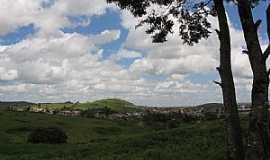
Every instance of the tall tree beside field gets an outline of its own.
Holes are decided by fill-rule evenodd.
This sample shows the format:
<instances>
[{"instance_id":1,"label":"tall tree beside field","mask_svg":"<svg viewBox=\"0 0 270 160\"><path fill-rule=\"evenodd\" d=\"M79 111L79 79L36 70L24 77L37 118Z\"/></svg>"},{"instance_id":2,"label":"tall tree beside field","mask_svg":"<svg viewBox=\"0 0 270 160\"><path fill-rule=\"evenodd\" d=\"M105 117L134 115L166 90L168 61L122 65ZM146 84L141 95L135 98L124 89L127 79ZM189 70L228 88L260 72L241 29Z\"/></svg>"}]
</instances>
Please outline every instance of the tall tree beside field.
<instances>
[{"instance_id":1,"label":"tall tree beside field","mask_svg":"<svg viewBox=\"0 0 270 160\"><path fill-rule=\"evenodd\" d=\"M244 160L244 151L243 142L237 105L234 82L231 67L231 44L230 33L225 8L222 0L197 1L179 0L106 0L110 3L116 3L121 8L130 10L135 17L147 17L142 20L138 26L148 24L149 27L145 33L152 34L153 42L160 43L165 42L168 34L172 32L173 27L176 22L179 26L179 35L185 44L192 45L197 42L198 44L201 39L209 37L211 25L207 18L210 15L217 16L219 23L219 30L216 30L220 41L220 65L217 69L221 78L221 82L214 82L221 86L222 90L226 116L225 124L226 132L226 145L227 151L226 158L232 160ZM161 13L154 10L149 13L147 12L147 8L154 4L168 8L165 12ZM178 21L173 21L172 19L176 19Z\"/></svg>"},{"instance_id":2,"label":"tall tree beside field","mask_svg":"<svg viewBox=\"0 0 270 160\"><path fill-rule=\"evenodd\" d=\"M249 160L270 160L270 143L269 120L269 106L268 102L269 76L270 71L267 69L266 62L270 54L270 44L263 53L259 40L258 33L258 29L262 21L263 20L258 19L255 23L253 17L252 8L258 4L260 0L255 0L251 1L245 0L238 0L236 4L238 6L238 10L240 17L241 22L247 47L246 53L248 54L251 66L253 73L252 101L252 111L250 115L249 130L246 159ZM270 43L270 3L266 11L267 19L267 30L269 41Z\"/></svg>"},{"instance_id":3,"label":"tall tree beside field","mask_svg":"<svg viewBox=\"0 0 270 160\"><path fill-rule=\"evenodd\" d=\"M237 105L235 90L231 66L231 43L230 32L225 9L223 2L223 0L214 0L215 11L217 12L220 30L217 31L220 41L220 66L218 69L221 79L221 86L223 93L223 101L225 109L225 113L226 145L227 152L226 159L235 160L244 160L245 158L242 134L241 129L239 115Z\"/></svg>"}]
</instances>

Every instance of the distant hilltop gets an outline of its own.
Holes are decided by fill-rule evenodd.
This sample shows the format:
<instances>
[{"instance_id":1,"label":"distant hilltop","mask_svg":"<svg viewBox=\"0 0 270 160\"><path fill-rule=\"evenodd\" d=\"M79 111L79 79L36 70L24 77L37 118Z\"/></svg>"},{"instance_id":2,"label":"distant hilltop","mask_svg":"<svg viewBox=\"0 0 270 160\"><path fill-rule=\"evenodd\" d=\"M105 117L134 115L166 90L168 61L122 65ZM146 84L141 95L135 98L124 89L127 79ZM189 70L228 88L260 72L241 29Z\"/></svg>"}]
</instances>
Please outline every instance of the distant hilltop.
<instances>
[{"instance_id":1,"label":"distant hilltop","mask_svg":"<svg viewBox=\"0 0 270 160\"><path fill-rule=\"evenodd\" d=\"M24 101L14 101L10 102L12 101L8 102L4 102L0 101L0 107L8 107L12 106L23 107L34 105L35 103L28 102Z\"/></svg>"},{"instance_id":2,"label":"distant hilltop","mask_svg":"<svg viewBox=\"0 0 270 160\"><path fill-rule=\"evenodd\" d=\"M7 109L8 111L27 112L44 113L53 115L74 116L83 116L88 117L103 118L118 119L138 118L142 118L143 115L152 114L176 115L183 116L187 116L195 118L206 118L204 117L220 118L224 116L224 108L222 103L209 103L192 107L148 107L138 106L125 100L119 99L102 99L97 101L81 103L80 102L72 103L74 102L54 103L33 103L21 101L15 102L0 102L0 109ZM248 114L251 110L251 105L248 103L241 103L238 105L238 109L241 114Z\"/></svg>"},{"instance_id":3,"label":"distant hilltop","mask_svg":"<svg viewBox=\"0 0 270 160\"><path fill-rule=\"evenodd\" d=\"M35 103L24 101L0 101L0 108L13 106L14 107L23 107L36 106L40 106L58 109L65 107L68 108L72 106L73 106L74 109L79 109L84 110L95 107L107 107L115 109L126 108L144 108L148 106L138 106L128 101L121 99L114 98L110 98L108 99L104 99L98 100L91 102L83 102L85 103L66 101L68 102L56 103ZM223 107L223 103L207 103L205 104L199 105L191 107L181 107L183 106L175 107L157 107L160 108L168 108L166 109L173 108L194 108L192 109L199 108L206 108L204 109L218 108ZM241 107L245 106L249 108L250 108L251 104L249 103L239 103L238 106Z\"/></svg>"},{"instance_id":4,"label":"distant hilltop","mask_svg":"<svg viewBox=\"0 0 270 160\"><path fill-rule=\"evenodd\" d=\"M50 109L61 110L65 109L76 110L85 110L95 108L95 109L100 108L105 108L105 107L109 108L114 111L121 112L130 112L140 110L141 108L132 103L125 100L119 99L103 99L101 100L97 100L97 101L81 103L79 102L74 103L69 101L68 102L60 103L34 103L22 101L4 102L0 102L0 107L3 108L11 108L9 107L15 108L20 110L24 110L28 108L35 109Z\"/></svg>"}]
</instances>

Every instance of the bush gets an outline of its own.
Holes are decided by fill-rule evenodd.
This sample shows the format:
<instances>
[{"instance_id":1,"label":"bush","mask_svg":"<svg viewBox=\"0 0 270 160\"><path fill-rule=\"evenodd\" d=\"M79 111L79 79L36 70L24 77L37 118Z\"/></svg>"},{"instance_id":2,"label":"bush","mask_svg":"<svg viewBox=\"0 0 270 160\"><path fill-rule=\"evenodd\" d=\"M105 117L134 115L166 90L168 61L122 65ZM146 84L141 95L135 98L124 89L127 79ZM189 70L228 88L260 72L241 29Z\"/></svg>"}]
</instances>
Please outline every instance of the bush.
<instances>
[{"instance_id":1,"label":"bush","mask_svg":"<svg viewBox=\"0 0 270 160\"><path fill-rule=\"evenodd\" d=\"M169 120L171 121L167 122L167 128L169 129L173 129L178 127L179 125L179 121L173 120Z\"/></svg>"},{"instance_id":2,"label":"bush","mask_svg":"<svg viewBox=\"0 0 270 160\"><path fill-rule=\"evenodd\" d=\"M29 134L27 142L37 144L39 143L52 144L59 144L66 143L68 138L66 134L61 128L54 127L51 127L47 128L38 128L34 130Z\"/></svg>"},{"instance_id":3,"label":"bush","mask_svg":"<svg viewBox=\"0 0 270 160\"><path fill-rule=\"evenodd\" d=\"M204 119L207 120L217 120L218 118L217 114L213 113L205 113Z\"/></svg>"},{"instance_id":4,"label":"bush","mask_svg":"<svg viewBox=\"0 0 270 160\"><path fill-rule=\"evenodd\" d=\"M86 110L81 113L81 114L83 117L92 118L99 118L103 117L105 118L114 113L115 113L111 108L105 107L103 108L91 108ZM98 114L101 117L97 117Z\"/></svg>"}]
</instances>

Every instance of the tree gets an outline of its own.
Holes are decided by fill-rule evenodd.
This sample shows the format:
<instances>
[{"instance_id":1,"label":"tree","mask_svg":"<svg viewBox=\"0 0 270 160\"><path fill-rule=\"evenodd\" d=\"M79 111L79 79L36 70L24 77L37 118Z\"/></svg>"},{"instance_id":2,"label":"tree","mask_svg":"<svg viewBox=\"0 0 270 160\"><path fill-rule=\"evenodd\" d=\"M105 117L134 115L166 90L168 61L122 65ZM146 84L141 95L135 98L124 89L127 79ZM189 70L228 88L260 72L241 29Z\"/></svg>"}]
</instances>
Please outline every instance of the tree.
<instances>
[{"instance_id":1,"label":"tree","mask_svg":"<svg viewBox=\"0 0 270 160\"><path fill-rule=\"evenodd\" d=\"M176 22L170 19L170 17L176 18L179 26L179 34L183 41L189 45L193 45L194 43L198 43L200 39L209 37L210 33L209 29L211 25L208 21L207 17L210 15L217 15L219 22L219 26L220 30L217 31L220 41L220 65L217 69L221 78L221 82L214 82L222 87L223 99L226 115L225 127L226 129L227 155L227 159L240 160L244 160L244 150L239 117L235 92L235 88L231 68L231 50L230 33L227 21L227 18L223 2L223 0L213 0L197 2L184 0L108 0L108 2L116 3L120 8L129 10L137 17L147 16L138 26L145 24L149 24L149 27L145 33L152 34L153 42L162 42L166 41L166 36L170 33L172 33L172 28ZM150 13L147 13L146 8L153 4L156 4L162 6L167 6L167 12L159 14L155 10Z\"/></svg>"},{"instance_id":2,"label":"tree","mask_svg":"<svg viewBox=\"0 0 270 160\"><path fill-rule=\"evenodd\" d=\"M39 144L37 143L54 144L59 144L66 143L68 138L66 134L61 128L55 127L49 127L47 128L37 128L32 131L29 135L27 141L30 143Z\"/></svg>"},{"instance_id":3,"label":"tree","mask_svg":"<svg viewBox=\"0 0 270 160\"><path fill-rule=\"evenodd\" d=\"M267 71L266 61L270 54L270 43L267 49L263 52L259 42L258 31L259 25L261 24L261 20L254 22L252 12L252 7L259 3L259 0L253 1L242 0L238 0L237 4L241 22L247 47L247 51L244 51L248 54L253 74L252 100L252 111L250 115L249 130L248 141L248 145L246 159L255 160L270 160L270 143L269 120L269 114L268 107L269 109L268 99L269 77L269 71ZM270 42L270 4L266 12L267 16L267 23L268 37Z\"/></svg>"},{"instance_id":4,"label":"tree","mask_svg":"<svg viewBox=\"0 0 270 160\"><path fill-rule=\"evenodd\" d=\"M223 101L225 112L225 125L226 133L227 159L242 160L244 159L244 150L240 122L237 105L235 90L234 82L231 67L231 48L230 33L226 15L226 12L224 7L223 0L214 0L215 10L217 12L220 30L221 31L217 31L220 41L220 66L218 69L221 79L221 86L223 94Z\"/></svg>"}]
</instances>

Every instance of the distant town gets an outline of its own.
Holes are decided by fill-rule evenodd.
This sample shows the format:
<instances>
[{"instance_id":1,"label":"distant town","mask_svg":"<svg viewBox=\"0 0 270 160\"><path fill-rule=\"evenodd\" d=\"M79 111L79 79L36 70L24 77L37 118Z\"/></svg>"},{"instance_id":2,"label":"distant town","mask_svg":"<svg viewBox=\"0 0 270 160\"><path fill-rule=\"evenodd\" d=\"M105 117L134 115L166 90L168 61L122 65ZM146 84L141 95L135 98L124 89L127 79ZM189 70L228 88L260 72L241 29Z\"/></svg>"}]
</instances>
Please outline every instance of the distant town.
<instances>
[{"instance_id":1,"label":"distant town","mask_svg":"<svg viewBox=\"0 0 270 160\"><path fill-rule=\"evenodd\" d=\"M74 116L86 116L96 118L106 118L114 120L115 119L130 119L135 118L140 119L146 114L165 114L163 115L177 114L183 116L183 115L195 118L203 118L210 115L213 117L220 118L224 115L224 108L222 104L218 103L210 103L196 106L192 107L155 107L137 106L129 102L123 100L117 99L105 99L89 103L74 103L70 102L60 103L41 103L17 102L0 102L0 107L5 107L7 110L17 112L25 112L42 113L51 115ZM251 110L251 105L248 103L241 103L238 107L239 113L244 114L248 114Z\"/></svg>"}]
</instances>

